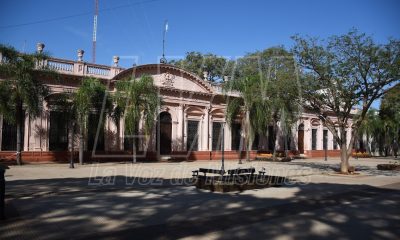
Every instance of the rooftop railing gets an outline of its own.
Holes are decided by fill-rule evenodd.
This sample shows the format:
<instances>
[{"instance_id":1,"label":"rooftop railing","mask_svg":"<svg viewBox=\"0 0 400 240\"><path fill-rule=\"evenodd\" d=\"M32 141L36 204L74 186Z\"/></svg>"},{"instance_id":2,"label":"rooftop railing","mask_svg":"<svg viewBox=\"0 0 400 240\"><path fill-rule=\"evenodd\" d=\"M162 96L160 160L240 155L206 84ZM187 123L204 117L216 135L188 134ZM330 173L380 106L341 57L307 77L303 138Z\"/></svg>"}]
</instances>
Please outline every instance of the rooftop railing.
<instances>
[{"instance_id":1,"label":"rooftop railing","mask_svg":"<svg viewBox=\"0 0 400 240\"><path fill-rule=\"evenodd\" d=\"M46 66L53 70L54 70L63 74L67 74L81 76L87 76L99 78L104 79L111 79L119 73L124 69L119 67L103 65L89 63L81 61L64 60L64 59L51 58L46 60L44 64Z\"/></svg>"}]
</instances>

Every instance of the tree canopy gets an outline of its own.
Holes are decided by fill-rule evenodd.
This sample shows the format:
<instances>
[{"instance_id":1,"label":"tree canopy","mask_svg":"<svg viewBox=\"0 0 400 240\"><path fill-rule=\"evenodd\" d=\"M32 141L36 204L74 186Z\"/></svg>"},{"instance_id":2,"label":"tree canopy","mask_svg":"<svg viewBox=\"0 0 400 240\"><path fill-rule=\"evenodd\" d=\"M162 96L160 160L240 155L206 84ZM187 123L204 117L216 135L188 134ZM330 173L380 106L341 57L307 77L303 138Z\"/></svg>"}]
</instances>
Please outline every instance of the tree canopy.
<instances>
[{"instance_id":1,"label":"tree canopy","mask_svg":"<svg viewBox=\"0 0 400 240\"><path fill-rule=\"evenodd\" d=\"M79 126L80 132L79 160L82 165L83 163L84 138L88 125L88 117L91 112L94 112L101 115L99 119L101 124L97 123L92 123L100 126L100 125L104 124L104 118L106 114L111 115L112 111L112 103L111 99L108 95L105 85L100 82L100 80L93 78L84 78L80 86L77 90L73 95L73 108L76 112L75 116Z\"/></svg>"},{"instance_id":2,"label":"tree canopy","mask_svg":"<svg viewBox=\"0 0 400 240\"><path fill-rule=\"evenodd\" d=\"M378 44L371 37L352 29L349 33L339 36L334 36L325 41L311 37L294 36L295 44L292 50L303 70L302 88L303 106L307 108L320 117L324 124L332 133L335 139L339 143L341 150L341 171L348 173L348 160L352 150L354 139L358 134L358 130L372 103L386 92L388 86L397 82L400 78L400 44L398 40L390 39L386 44ZM353 132L349 144L346 145L345 128L349 125L349 119L353 119L352 128ZM337 117L337 122L333 121L330 116ZM358 111L354 112L355 107Z\"/></svg>"},{"instance_id":3,"label":"tree canopy","mask_svg":"<svg viewBox=\"0 0 400 240\"><path fill-rule=\"evenodd\" d=\"M116 108L123 114L125 121L126 131L125 135L134 135L138 134L138 123L142 118L143 122L144 135L149 135L154 123L160 102L157 90L153 83L153 78L148 75L144 75L137 79L135 78L122 80L116 83L116 90L115 96ZM133 136L132 142L133 152L133 161L136 162L136 136Z\"/></svg>"},{"instance_id":4,"label":"tree canopy","mask_svg":"<svg viewBox=\"0 0 400 240\"><path fill-rule=\"evenodd\" d=\"M274 125L274 132L270 134L276 138L277 123L279 122L286 135L290 133L291 126L297 119L301 110L299 103L299 87L297 79L297 71L293 56L282 47L275 47L249 54L242 58L238 59L237 64L234 70L234 74L228 82L224 83L224 87L228 92L232 90L239 91L242 98L228 98L227 115L227 119L228 123L233 123L239 114L247 116L244 118L246 145L246 149L250 149L251 140L255 134L266 135L269 125Z\"/></svg>"},{"instance_id":5,"label":"tree canopy","mask_svg":"<svg viewBox=\"0 0 400 240\"><path fill-rule=\"evenodd\" d=\"M204 54L197 52L191 51L193 52L187 52L184 59L177 60L173 60L168 63L184 69L188 71L196 74L201 77L203 77L203 73L207 71L207 79L212 82L222 81L224 76L229 74L229 61L226 59L210 53Z\"/></svg>"}]
</instances>

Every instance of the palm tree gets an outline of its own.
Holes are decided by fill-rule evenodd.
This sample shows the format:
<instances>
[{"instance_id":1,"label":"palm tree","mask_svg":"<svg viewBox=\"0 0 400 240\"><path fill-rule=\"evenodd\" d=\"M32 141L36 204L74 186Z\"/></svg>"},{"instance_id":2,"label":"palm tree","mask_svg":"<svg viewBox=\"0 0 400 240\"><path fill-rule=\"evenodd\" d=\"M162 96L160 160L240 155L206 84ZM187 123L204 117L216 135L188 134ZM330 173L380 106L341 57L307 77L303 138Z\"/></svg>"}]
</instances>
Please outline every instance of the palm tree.
<instances>
[{"instance_id":1,"label":"palm tree","mask_svg":"<svg viewBox=\"0 0 400 240\"><path fill-rule=\"evenodd\" d=\"M271 107L271 117L273 125L273 133L274 139L276 139L278 122L280 125L280 127L284 135L284 143L285 157L288 157L288 145L287 147L288 137L292 132L291 128L298 119L300 115L301 109L300 105L298 104L300 95L298 93L298 88L297 84L291 76L285 76L288 74L282 73L278 73L277 78L271 81L270 86L268 91L269 99ZM273 155L273 159L276 159L276 147L274 147Z\"/></svg>"},{"instance_id":2,"label":"palm tree","mask_svg":"<svg viewBox=\"0 0 400 240\"><path fill-rule=\"evenodd\" d=\"M112 103L109 97L105 87L98 79L92 78L84 78L81 85L76 92L73 97L73 102L74 108L76 112L76 117L79 127L79 163L83 164L84 143L85 135L88 125L88 118L90 113L94 112L98 114L105 113L111 114ZM103 123L104 118L104 114L98 120Z\"/></svg>"},{"instance_id":3,"label":"palm tree","mask_svg":"<svg viewBox=\"0 0 400 240\"><path fill-rule=\"evenodd\" d=\"M45 72L51 73L42 63L47 57L47 55L43 53L38 53L30 54L20 53L14 48L10 46L0 45L0 51L2 55L2 61L0 64L0 75L2 79L0 82L0 112L7 121L16 125L17 131L16 160L18 165L22 164L21 152L22 150L22 130L26 112L31 117L36 117L41 113L43 99L49 92L47 87L41 83L38 72L47 73Z\"/></svg>"},{"instance_id":4,"label":"palm tree","mask_svg":"<svg viewBox=\"0 0 400 240\"><path fill-rule=\"evenodd\" d=\"M74 168L74 161L73 157L74 149L74 139L76 120L76 115L77 111L76 111L73 99L74 99L74 93L72 92L63 92L65 93L57 94L57 97L53 99L49 105L48 105L51 110L57 111L61 111L65 114L66 120L68 123L68 148L70 152L69 166L70 168Z\"/></svg>"},{"instance_id":5,"label":"palm tree","mask_svg":"<svg viewBox=\"0 0 400 240\"><path fill-rule=\"evenodd\" d=\"M235 78L225 83L224 89L228 92L233 90L240 92L240 98L236 98L228 99L227 108L226 119L229 125L232 125L238 115L245 115L245 118L242 118L242 123L244 126L244 134L246 150L246 161L250 161L250 151L252 144L252 140L256 132L261 133L265 133L268 125L270 113L270 107L266 98L264 98L260 91L261 87L261 82L259 76L247 76L249 77Z\"/></svg>"},{"instance_id":6,"label":"palm tree","mask_svg":"<svg viewBox=\"0 0 400 240\"><path fill-rule=\"evenodd\" d=\"M139 121L143 119L144 127L143 128L145 135L149 135L154 123L155 118L160 104L160 99L158 95L157 88L154 86L152 77L148 75L142 75L139 79L133 78L120 81L116 83L116 89L115 98L116 106L122 114L125 120L126 134L133 135L137 133L138 129ZM133 136L132 142L133 162L136 163L136 140Z\"/></svg>"},{"instance_id":7,"label":"palm tree","mask_svg":"<svg viewBox=\"0 0 400 240\"><path fill-rule=\"evenodd\" d=\"M362 138L364 135L366 138L366 149L369 154L373 153L372 152L371 150L372 140L377 140L379 134L381 122L378 115L376 110L374 109L370 109L367 113L364 120L361 125L359 131L359 138Z\"/></svg>"},{"instance_id":8,"label":"palm tree","mask_svg":"<svg viewBox=\"0 0 400 240\"><path fill-rule=\"evenodd\" d=\"M292 55L282 47L273 47L260 52L253 53L238 61L238 65L235 76L232 80L228 81L224 86L227 91L234 90L241 92L241 98L231 100L228 104L227 111L227 121L231 123L240 111L245 115L244 124L246 125L245 134L246 149L249 150L251 146L251 141L255 133L266 134L269 124L273 123L273 133L268 133L273 136L275 142L277 131L278 122L284 131L286 140L290 133L291 125L297 121L301 109L298 100L300 96L298 83L296 80L296 73L295 64ZM247 150L246 157L249 161L249 153ZM274 159L276 155L276 147L274 147Z\"/></svg>"}]
</instances>

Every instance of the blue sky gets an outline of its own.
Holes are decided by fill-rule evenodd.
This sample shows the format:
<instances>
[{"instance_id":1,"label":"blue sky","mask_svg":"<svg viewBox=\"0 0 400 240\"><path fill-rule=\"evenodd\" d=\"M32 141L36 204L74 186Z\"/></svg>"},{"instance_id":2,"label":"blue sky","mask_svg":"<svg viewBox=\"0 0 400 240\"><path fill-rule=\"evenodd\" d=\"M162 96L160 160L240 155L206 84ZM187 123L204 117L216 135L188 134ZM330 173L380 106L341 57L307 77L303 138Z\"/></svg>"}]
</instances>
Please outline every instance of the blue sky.
<instances>
[{"instance_id":1,"label":"blue sky","mask_svg":"<svg viewBox=\"0 0 400 240\"><path fill-rule=\"evenodd\" d=\"M162 52L162 35L164 20L169 19L169 30L167 35L166 54L170 56L181 57L188 51L210 52L219 55L234 58L256 50L260 50L277 45L284 45L289 48L293 43L289 36L296 34L318 36L323 38L335 34L345 33L354 26L361 31L373 35L377 42L385 42L388 37L400 38L400 1L392 0L375 0L353 1L347 0L325 1L309 0L253 1L247 0L221 1L211 0L199 1L185 0L99 0L100 13L98 20L97 49L97 64L111 64L113 54L122 56L121 65L129 68L136 60L140 64L157 62ZM91 50L94 0L70 0L66 1L46 0L0 0L0 43L13 45L19 50L34 51L37 42L43 42L53 57L76 59L76 49L85 49L85 61L91 61ZM43 23L33 24L43 19ZM56 18L63 18L52 21Z\"/></svg>"}]
</instances>

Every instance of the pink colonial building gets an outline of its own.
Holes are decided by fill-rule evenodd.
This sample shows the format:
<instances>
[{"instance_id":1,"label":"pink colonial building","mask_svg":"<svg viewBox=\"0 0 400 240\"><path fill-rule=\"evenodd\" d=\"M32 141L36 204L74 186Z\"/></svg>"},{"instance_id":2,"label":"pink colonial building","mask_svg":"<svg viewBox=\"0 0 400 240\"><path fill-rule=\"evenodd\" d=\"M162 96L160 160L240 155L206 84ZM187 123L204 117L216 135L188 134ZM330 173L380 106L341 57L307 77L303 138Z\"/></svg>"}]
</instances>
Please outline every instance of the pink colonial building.
<instances>
[{"instance_id":1,"label":"pink colonial building","mask_svg":"<svg viewBox=\"0 0 400 240\"><path fill-rule=\"evenodd\" d=\"M83 51L78 50L78 61L52 58L43 63L60 74L61 78L49 78L44 81L50 87L51 93L43 102L43 111L39 117L34 119L26 115L23 131L23 160L32 162L39 161L67 161L69 154L70 131L67 120L62 111L58 111L51 107L58 94L75 91L84 77L94 77L100 79L112 94L115 82L128 77L139 77L144 74L150 74L154 80L154 85L158 88L162 103L151 136L141 136L140 130L138 136L125 136L124 119L117 123L106 117L104 124L98 124L99 116L93 114L89 116L89 125L85 140L85 161L95 160L114 161L131 160L131 137L138 139L138 159L147 160L178 159L201 160L216 160L221 159L221 144L224 139L225 159L237 159L244 156L243 150L242 119L237 119L236 123L231 126L225 124L226 96L233 97L240 97L240 93L236 92L224 93L219 85L214 84L192 73L168 64L151 64L136 66L127 69L119 68L118 63L119 59L116 55L113 59L113 66L93 64L83 61ZM255 136L250 157L254 158L257 151L271 151L274 146L282 152L285 147L293 153L310 157L320 157L324 155L324 149L327 148L329 156L339 156L339 150L333 139L332 135L321 123L318 117L305 111L292 129L293 135L285 139L280 131L274 144L272 136ZM16 127L5 121L0 115L0 158L11 160L15 159L16 141ZM73 143L76 157L80 139L76 136ZM349 128L347 135L349 141L351 132Z\"/></svg>"}]
</instances>

